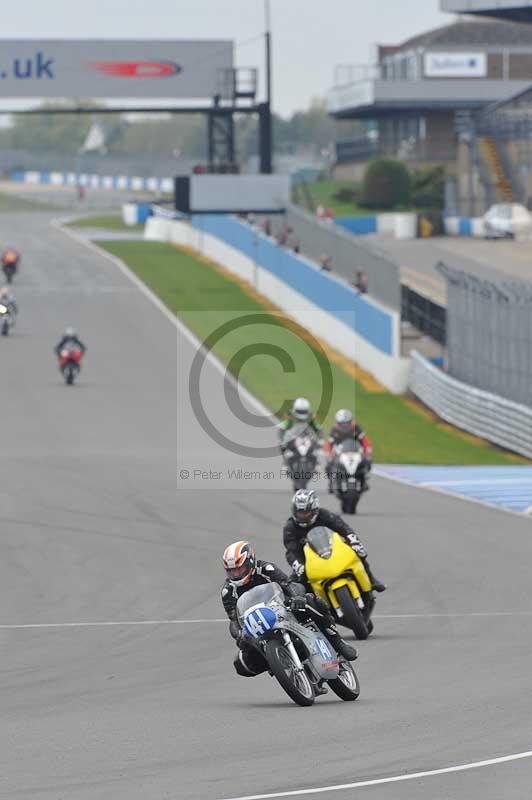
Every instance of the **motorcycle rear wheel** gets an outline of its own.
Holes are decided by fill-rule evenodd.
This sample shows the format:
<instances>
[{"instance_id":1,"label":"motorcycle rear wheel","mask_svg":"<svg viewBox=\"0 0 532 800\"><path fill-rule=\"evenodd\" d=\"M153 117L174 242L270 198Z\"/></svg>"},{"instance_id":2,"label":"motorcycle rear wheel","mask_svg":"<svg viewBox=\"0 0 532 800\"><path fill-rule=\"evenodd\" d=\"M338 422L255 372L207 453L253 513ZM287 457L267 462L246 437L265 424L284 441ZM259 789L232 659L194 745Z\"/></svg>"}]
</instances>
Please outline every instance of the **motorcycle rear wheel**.
<instances>
[{"instance_id":1,"label":"motorcycle rear wheel","mask_svg":"<svg viewBox=\"0 0 532 800\"><path fill-rule=\"evenodd\" d=\"M314 691L309 679L305 672L296 672L296 667L289 652L283 643L276 639L271 639L266 644L264 654L271 671L283 689L294 702L301 706L312 706L315 699Z\"/></svg>"},{"instance_id":2,"label":"motorcycle rear wheel","mask_svg":"<svg viewBox=\"0 0 532 800\"><path fill-rule=\"evenodd\" d=\"M360 499L360 493L356 493L352 495L344 495L342 498L342 512L346 514L356 514L358 503Z\"/></svg>"},{"instance_id":3,"label":"motorcycle rear wheel","mask_svg":"<svg viewBox=\"0 0 532 800\"><path fill-rule=\"evenodd\" d=\"M357 700L360 694L360 685L355 670L347 660L340 659L340 674L338 678L333 680L328 681L328 684L336 695L345 701L353 701Z\"/></svg>"},{"instance_id":4,"label":"motorcycle rear wheel","mask_svg":"<svg viewBox=\"0 0 532 800\"><path fill-rule=\"evenodd\" d=\"M334 591L343 614L342 623L351 629L354 633L357 639L364 640L368 638L369 632L361 610L358 606L351 593L348 586L343 586Z\"/></svg>"}]
</instances>

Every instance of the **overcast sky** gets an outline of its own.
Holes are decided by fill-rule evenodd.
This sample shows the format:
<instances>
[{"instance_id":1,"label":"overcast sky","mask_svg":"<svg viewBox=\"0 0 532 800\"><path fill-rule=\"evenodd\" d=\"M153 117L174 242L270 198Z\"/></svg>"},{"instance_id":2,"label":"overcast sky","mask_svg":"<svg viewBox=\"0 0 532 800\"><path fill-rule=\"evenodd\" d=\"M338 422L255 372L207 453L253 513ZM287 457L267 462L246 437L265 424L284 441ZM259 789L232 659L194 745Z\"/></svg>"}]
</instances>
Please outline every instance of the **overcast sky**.
<instances>
[{"instance_id":1,"label":"overcast sky","mask_svg":"<svg viewBox=\"0 0 532 800\"><path fill-rule=\"evenodd\" d=\"M439 0L271 0L274 41L274 108L284 115L307 106L312 96L323 95L332 84L334 68L337 63L368 63L375 43L397 43L415 34L451 21L451 16L439 13ZM241 66L253 66L262 64L262 43L248 41L260 36L264 29L264 0L110 0L23 0L2 6L2 23L0 33L1 38L232 38L237 42L236 59Z\"/></svg>"}]
</instances>

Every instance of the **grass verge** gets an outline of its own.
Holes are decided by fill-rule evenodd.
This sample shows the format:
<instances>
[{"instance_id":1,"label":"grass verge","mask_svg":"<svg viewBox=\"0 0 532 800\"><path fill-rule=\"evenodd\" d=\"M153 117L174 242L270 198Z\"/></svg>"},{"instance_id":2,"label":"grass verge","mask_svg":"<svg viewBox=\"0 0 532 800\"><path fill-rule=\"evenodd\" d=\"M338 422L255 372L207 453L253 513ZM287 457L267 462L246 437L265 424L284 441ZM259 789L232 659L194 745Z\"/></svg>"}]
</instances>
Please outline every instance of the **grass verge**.
<instances>
[{"instance_id":1,"label":"grass verge","mask_svg":"<svg viewBox=\"0 0 532 800\"><path fill-rule=\"evenodd\" d=\"M120 215L102 215L98 216L91 216L77 219L67 223L67 227L80 228L88 228L103 229L117 231L141 231L145 228L143 224L138 224L131 226L126 225Z\"/></svg>"},{"instance_id":2,"label":"grass verge","mask_svg":"<svg viewBox=\"0 0 532 800\"><path fill-rule=\"evenodd\" d=\"M520 459L431 419L403 399L386 392L377 393L368 389L340 366L325 357L332 370L332 403L328 414L322 422L330 426L335 410L340 407L355 408L357 416L374 442L376 461L386 463L447 464L508 464ZM199 338L204 339L219 326L241 314L271 312L271 306L246 291L239 282L210 263L166 244L150 242L109 241L98 244L124 261ZM321 397L320 368L324 359L323 353L297 333L297 327L262 323L236 329L217 344L213 351L237 373L243 384L272 410L277 411L287 399L302 395L308 396L316 407ZM272 356L257 352L265 341L270 346L278 347L291 356L296 366L295 373L284 372ZM232 358L244 348L254 356L246 361Z\"/></svg>"}]
</instances>

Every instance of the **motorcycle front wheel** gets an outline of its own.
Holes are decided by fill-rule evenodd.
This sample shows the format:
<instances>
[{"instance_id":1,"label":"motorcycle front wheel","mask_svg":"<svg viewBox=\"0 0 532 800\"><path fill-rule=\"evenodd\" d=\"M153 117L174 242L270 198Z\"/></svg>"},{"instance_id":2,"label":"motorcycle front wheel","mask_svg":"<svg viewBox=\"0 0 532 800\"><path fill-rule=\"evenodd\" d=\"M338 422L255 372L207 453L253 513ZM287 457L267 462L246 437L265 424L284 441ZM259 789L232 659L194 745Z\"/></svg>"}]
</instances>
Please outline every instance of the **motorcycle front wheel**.
<instances>
[{"instance_id":1,"label":"motorcycle front wheel","mask_svg":"<svg viewBox=\"0 0 532 800\"><path fill-rule=\"evenodd\" d=\"M355 701L360 696L360 685L355 670L348 661L341 659L339 664L340 672L338 679L328 681L328 684L336 695L345 701Z\"/></svg>"},{"instance_id":2,"label":"motorcycle front wheel","mask_svg":"<svg viewBox=\"0 0 532 800\"><path fill-rule=\"evenodd\" d=\"M353 631L357 639L364 640L368 638L369 633L368 628L363 616L362 611L358 606L349 589L348 586L343 586L334 591L343 614L341 622Z\"/></svg>"},{"instance_id":3,"label":"motorcycle front wheel","mask_svg":"<svg viewBox=\"0 0 532 800\"><path fill-rule=\"evenodd\" d=\"M297 671L296 666L288 650L282 642L276 639L271 639L266 644L264 654L271 671L283 689L294 702L301 706L309 706L313 705L315 698L314 690L306 673Z\"/></svg>"}]
</instances>

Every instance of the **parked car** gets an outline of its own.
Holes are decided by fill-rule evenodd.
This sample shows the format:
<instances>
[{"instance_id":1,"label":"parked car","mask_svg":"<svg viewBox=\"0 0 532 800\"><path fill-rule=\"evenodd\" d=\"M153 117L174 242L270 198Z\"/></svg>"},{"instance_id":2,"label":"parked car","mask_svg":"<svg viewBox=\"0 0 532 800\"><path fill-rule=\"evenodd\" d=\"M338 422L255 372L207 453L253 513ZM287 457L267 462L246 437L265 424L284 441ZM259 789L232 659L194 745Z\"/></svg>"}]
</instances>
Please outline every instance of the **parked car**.
<instances>
[{"instance_id":1,"label":"parked car","mask_svg":"<svg viewBox=\"0 0 532 800\"><path fill-rule=\"evenodd\" d=\"M484 234L486 239L503 238L512 238L532 234L532 216L525 206L515 203L501 203L491 206L483 218L484 226Z\"/></svg>"}]
</instances>

